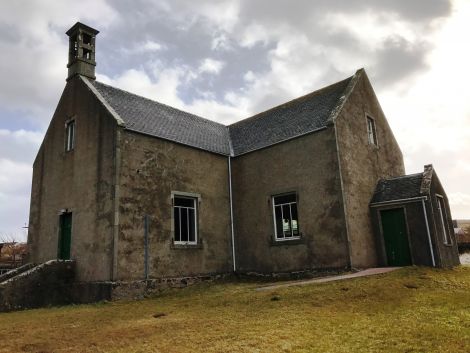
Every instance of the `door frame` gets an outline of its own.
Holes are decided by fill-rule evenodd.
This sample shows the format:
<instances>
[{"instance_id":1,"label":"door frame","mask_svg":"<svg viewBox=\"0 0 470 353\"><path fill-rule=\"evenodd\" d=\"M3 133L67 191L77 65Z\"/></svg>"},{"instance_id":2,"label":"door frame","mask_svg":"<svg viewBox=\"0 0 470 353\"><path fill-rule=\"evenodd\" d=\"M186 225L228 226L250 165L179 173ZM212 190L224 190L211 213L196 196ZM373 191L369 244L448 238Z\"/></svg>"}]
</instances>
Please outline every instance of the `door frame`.
<instances>
[{"instance_id":1,"label":"door frame","mask_svg":"<svg viewBox=\"0 0 470 353\"><path fill-rule=\"evenodd\" d=\"M60 252L61 239L62 231L62 224L61 220L63 215L66 214L72 214L70 228L70 260L72 256L71 249L72 251L72 244L73 236L72 238L73 230L73 219L74 219L72 210L70 209L62 209L58 214L58 218L57 243L57 247L56 258L59 260L65 260L59 258Z\"/></svg>"},{"instance_id":2,"label":"door frame","mask_svg":"<svg viewBox=\"0 0 470 353\"><path fill-rule=\"evenodd\" d=\"M390 206L377 209L378 214L378 218L379 228L380 234L382 255L384 260L383 263L387 266L391 266L388 264L388 260L384 235L383 232L382 216L381 213L383 211L387 211L397 209L402 209L404 217L405 223L406 238L407 240L411 263L410 265L415 265L411 243L410 234L406 210L406 206L402 205L403 206L395 205L390 205Z\"/></svg>"}]
</instances>

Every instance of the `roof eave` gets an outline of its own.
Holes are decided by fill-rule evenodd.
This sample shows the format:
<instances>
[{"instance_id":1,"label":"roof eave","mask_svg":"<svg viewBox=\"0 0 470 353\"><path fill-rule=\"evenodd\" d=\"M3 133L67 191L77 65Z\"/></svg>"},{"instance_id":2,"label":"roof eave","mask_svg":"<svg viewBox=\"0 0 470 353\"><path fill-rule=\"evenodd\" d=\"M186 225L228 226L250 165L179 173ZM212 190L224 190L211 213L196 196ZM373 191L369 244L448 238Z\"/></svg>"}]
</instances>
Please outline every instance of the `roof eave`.
<instances>
[{"instance_id":1,"label":"roof eave","mask_svg":"<svg viewBox=\"0 0 470 353\"><path fill-rule=\"evenodd\" d=\"M191 144L178 141L160 136L155 135L141 131L130 128L124 127L124 130L133 133L139 134L153 138L158 139L159 139L170 142L180 145L196 149L202 151L215 154L222 156L227 157L231 156L230 153L227 153L206 148L199 147Z\"/></svg>"},{"instance_id":2,"label":"roof eave","mask_svg":"<svg viewBox=\"0 0 470 353\"><path fill-rule=\"evenodd\" d=\"M328 128L328 126L323 126L316 129L303 133L272 143L267 145L249 150L246 151L241 153L235 154L231 157L237 157L250 153L257 151L274 146L275 145L279 144L295 139L311 134L324 130Z\"/></svg>"}]
</instances>

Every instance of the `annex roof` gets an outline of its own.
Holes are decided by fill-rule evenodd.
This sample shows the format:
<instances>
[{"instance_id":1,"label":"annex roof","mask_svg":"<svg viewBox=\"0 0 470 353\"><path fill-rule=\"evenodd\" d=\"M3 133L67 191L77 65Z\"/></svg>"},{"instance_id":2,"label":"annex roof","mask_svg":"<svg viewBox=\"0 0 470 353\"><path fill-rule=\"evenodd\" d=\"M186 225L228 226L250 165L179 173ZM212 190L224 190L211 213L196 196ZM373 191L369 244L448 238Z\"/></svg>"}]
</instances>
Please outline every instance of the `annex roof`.
<instances>
[{"instance_id":1,"label":"annex roof","mask_svg":"<svg viewBox=\"0 0 470 353\"><path fill-rule=\"evenodd\" d=\"M376 203L407 199L423 196L420 191L423 178L423 173L418 173L387 179L383 179L379 180L372 198L371 203Z\"/></svg>"},{"instance_id":2,"label":"annex roof","mask_svg":"<svg viewBox=\"0 0 470 353\"><path fill-rule=\"evenodd\" d=\"M82 78L103 101L104 105L113 112L126 129L165 139L204 150L220 154L236 156L291 139L317 130L326 127L331 116L339 107L346 94L347 89L353 76L346 79L243 120L228 126L180 110L172 107L125 91L99 82Z\"/></svg>"}]
</instances>

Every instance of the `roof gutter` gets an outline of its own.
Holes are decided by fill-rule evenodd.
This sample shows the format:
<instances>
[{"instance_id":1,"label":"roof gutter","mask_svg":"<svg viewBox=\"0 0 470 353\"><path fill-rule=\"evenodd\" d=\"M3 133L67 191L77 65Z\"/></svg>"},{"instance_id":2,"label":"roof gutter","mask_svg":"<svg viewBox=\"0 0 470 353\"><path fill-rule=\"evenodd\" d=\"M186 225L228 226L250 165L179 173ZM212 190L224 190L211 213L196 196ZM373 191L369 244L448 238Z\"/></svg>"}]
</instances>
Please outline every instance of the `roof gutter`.
<instances>
[{"instance_id":1,"label":"roof gutter","mask_svg":"<svg viewBox=\"0 0 470 353\"><path fill-rule=\"evenodd\" d=\"M333 126L335 134L335 138L336 148L338 163L338 169L340 180L341 191L341 195L343 207L345 226L347 245L348 254L349 260L349 267L353 269L352 256L352 248L349 227L348 208L346 202L345 190L344 186L342 170L341 161L340 151L338 139L338 135L336 123L336 118L333 121Z\"/></svg>"},{"instance_id":2,"label":"roof gutter","mask_svg":"<svg viewBox=\"0 0 470 353\"><path fill-rule=\"evenodd\" d=\"M368 206L373 207L378 207L390 205L406 203L415 202L417 202L421 200L427 200L427 196L419 196L421 197L406 198L402 199L394 200L379 202L372 203Z\"/></svg>"},{"instance_id":3,"label":"roof gutter","mask_svg":"<svg viewBox=\"0 0 470 353\"><path fill-rule=\"evenodd\" d=\"M113 228L112 245L111 280L116 281L118 277L118 256L119 222L120 224L119 209L120 187L120 183L121 145L121 126L116 126L115 136L114 157L114 173L113 180L114 184L113 197Z\"/></svg>"},{"instance_id":4,"label":"roof gutter","mask_svg":"<svg viewBox=\"0 0 470 353\"><path fill-rule=\"evenodd\" d=\"M362 75L363 69L359 69L352 78L345 90L344 94L340 98L337 104L331 112L329 117L327 121L327 126L333 126L335 135L335 139L336 149L338 164L338 169L340 181L341 193L341 199L343 206L343 208L347 246L349 261L349 267L353 268L352 246L349 226L348 207L346 200L346 192L344 183L343 179L341 157L340 147L339 143L338 134L338 130L336 121L346 102L351 94L361 75Z\"/></svg>"}]
</instances>

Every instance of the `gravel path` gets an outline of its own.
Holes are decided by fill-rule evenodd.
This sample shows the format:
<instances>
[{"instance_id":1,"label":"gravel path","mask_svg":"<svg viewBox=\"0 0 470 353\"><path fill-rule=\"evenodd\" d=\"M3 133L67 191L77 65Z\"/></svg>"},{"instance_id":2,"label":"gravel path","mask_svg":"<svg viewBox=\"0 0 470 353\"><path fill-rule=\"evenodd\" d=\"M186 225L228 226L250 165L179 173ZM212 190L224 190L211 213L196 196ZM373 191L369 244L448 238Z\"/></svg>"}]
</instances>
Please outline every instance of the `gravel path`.
<instances>
[{"instance_id":1,"label":"gravel path","mask_svg":"<svg viewBox=\"0 0 470 353\"><path fill-rule=\"evenodd\" d=\"M254 289L260 291L269 290L286 287L302 285L306 285L314 283L322 283L352 278L368 276L390 272L399 269L399 267L388 267L384 268L372 268L357 272L344 275L333 276L321 278L305 280L291 281L286 283L280 284L268 285L261 287Z\"/></svg>"}]
</instances>

